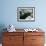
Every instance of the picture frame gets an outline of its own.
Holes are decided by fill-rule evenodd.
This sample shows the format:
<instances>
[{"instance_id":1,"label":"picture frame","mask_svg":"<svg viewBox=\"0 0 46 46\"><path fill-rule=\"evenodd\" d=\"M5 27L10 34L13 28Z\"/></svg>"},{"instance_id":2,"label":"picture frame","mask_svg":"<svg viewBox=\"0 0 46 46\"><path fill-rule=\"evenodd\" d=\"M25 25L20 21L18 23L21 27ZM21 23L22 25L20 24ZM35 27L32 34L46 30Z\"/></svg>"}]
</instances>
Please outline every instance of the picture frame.
<instances>
[{"instance_id":1,"label":"picture frame","mask_svg":"<svg viewBox=\"0 0 46 46\"><path fill-rule=\"evenodd\" d=\"M33 21L34 23L35 19L35 7L18 7L17 10L17 21L20 22L32 22Z\"/></svg>"}]
</instances>

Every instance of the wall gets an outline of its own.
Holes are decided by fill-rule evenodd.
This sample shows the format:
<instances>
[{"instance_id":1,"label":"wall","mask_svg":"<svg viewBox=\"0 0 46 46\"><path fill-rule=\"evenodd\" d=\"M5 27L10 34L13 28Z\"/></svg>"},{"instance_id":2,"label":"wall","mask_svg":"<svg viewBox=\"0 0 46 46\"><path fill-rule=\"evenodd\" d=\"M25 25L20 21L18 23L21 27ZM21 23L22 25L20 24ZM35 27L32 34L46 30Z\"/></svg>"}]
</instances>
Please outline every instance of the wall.
<instances>
[{"instance_id":1,"label":"wall","mask_svg":"<svg viewBox=\"0 0 46 46\"><path fill-rule=\"evenodd\" d=\"M6 26L10 24L12 24L17 28L32 28L30 27L34 28L39 27L46 28L46 20L45 22L46 18L46 8L45 3L46 5L46 0L0 0L0 13L1 11L0 18L0 25L5 25ZM35 7L35 22L17 22L17 7Z\"/></svg>"}]
</instances>

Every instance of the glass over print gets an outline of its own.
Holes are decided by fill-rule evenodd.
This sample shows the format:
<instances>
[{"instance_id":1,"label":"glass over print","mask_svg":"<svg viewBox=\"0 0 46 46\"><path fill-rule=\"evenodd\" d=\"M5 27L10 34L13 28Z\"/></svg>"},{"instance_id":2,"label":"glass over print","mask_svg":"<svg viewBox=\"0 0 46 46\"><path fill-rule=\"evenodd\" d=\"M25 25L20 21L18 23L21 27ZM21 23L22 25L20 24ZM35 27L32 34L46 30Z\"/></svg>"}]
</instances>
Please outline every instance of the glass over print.
<instances>
[{"instance_id":1,"label":"glass over print","mask_svg":"<svg viewBox=\"0 0 46 46\"><path fill-rule=\"evenodd\" d=\"M26 21L24 22L29 21L35 21L35 7L18 7L17 10L17 21L23 21L21 22Z\"/></svg>"}]
</instances>

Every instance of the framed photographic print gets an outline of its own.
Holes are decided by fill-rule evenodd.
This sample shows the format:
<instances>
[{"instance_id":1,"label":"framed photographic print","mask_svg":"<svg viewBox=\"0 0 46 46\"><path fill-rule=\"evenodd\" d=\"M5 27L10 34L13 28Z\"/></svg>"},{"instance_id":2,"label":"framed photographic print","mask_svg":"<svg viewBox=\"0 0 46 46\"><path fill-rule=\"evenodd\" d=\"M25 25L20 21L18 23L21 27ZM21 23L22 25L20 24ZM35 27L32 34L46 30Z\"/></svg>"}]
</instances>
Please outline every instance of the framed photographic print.
<instances>
[{"instance_id":1,"label":"framed photographic print","mask_svg":"<svg viewBox=\"0 0 46 46\"><path fill-rule=\"evenodd\" d=\"M35 20L35 7L18 7L17 10L17 21L26 22L36 21Z\"/></svg>"}]
</instances>

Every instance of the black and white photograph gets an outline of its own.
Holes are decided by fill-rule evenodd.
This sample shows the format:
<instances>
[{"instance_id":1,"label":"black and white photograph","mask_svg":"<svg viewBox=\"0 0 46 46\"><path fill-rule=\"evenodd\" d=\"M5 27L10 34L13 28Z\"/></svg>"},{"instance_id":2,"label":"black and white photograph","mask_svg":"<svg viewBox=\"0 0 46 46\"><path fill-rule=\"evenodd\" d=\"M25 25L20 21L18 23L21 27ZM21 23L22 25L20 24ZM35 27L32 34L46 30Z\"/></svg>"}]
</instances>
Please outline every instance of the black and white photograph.
<instances>
[{"instance_id":1,"label":"black and white photograph","mask_svg":"<svg viewBox=\"0 0 46 46\"><path fill-rule=\"evenodd\" d=\"M35 21L35 7L18 7L17 10L17 21L22 21L20 22L26 21L24 22L28 21L30 22L31 21Z\"/></svg>"}]
</instances>

